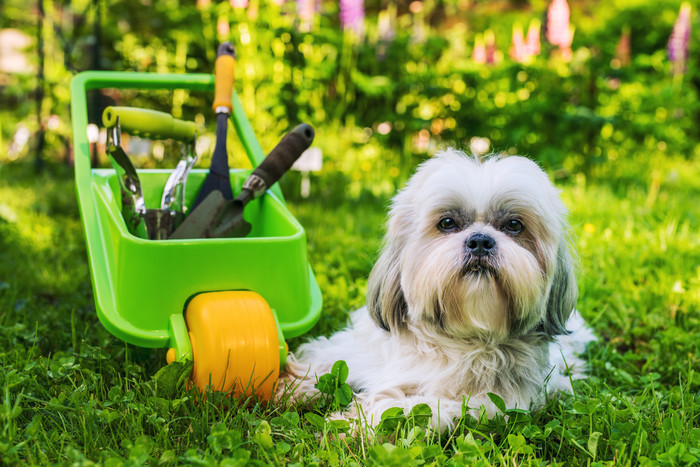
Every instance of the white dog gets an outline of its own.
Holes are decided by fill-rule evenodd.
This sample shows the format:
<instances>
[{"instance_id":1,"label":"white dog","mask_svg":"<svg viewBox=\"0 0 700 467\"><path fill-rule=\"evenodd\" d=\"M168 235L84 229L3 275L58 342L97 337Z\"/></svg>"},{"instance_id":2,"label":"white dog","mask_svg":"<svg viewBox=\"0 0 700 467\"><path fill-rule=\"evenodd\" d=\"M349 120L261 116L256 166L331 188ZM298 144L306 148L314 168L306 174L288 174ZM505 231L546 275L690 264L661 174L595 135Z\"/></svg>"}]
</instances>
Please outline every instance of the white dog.
<instances>
[{"instance_id":1,"label":"white dog","mask_svg":"<svg viewBox=\"0 0 700 467\"><path fill-rule=\"evenodd\" d=\"M566 209L546 174L533 162L523 157L491 157L481 160L450 149L423 163L404 189L395 196L390 212L387 232L379 258L369 277L367 306L352 313L348 327L328 338L320 337L300 346L295 356L290 355L280 391L291 391L296 399L317 395L316 382L338 360L346 361L350 370L347 382L355 392L355 403L343 416L351 420L361 414L371 424L378 424L383 411L394 406L409 409L422 402L431 406L433 427L440 430L450 429L463 413L463 405L475 410L483 405L491 416L497 412L487 393L499 394L509 408L535 408L544 402L545 391L571 390L570 377L581 376L584 362L576 357L594 337L574 308L577 296L574 267L567 240Z\"/></svg>"}]
</instances>

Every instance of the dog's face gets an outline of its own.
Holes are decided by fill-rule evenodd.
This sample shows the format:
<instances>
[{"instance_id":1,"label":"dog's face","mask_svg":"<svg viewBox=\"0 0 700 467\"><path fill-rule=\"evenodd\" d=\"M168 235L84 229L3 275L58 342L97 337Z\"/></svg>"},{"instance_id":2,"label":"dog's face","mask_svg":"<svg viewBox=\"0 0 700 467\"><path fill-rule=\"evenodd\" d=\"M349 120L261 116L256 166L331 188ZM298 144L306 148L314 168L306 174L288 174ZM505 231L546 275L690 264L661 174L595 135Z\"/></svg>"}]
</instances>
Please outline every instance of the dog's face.
<instances>
[{"instance_id":1,"label":"dog's face","mask_svg":"<svg viewBox=\"0 0 700 467\"><path fill-rule=\"evenodd\" d=\"M368 291L368 308L379 325L388 330L398 331L406 325L430 327L452 337L480 337L494 340L520 336L535 329L551 336L565 332L564 324L574 307L577 293L572 261L566 241L566 210L558 194L546 175L534 162L522 157L490 158L482 162L454 150L439 154L422 165L403 190L394 198L383 250L370 276Z\"/></svg>"}]
</instances>

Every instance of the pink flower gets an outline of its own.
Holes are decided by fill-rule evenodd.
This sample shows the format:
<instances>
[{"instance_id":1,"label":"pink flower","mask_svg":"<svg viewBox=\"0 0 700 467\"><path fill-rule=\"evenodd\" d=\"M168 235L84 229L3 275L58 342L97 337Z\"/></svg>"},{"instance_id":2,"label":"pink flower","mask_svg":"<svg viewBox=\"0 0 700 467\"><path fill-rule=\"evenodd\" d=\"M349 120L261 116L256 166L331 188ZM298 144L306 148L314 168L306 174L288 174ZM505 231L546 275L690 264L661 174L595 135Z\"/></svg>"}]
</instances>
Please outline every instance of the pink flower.
<instances>
[{"instance_id":1,"label":"pink flower","mask_svg":"<svg viewBox=\"0 0 700 467\"><path fill-rule=\"evenodd\" d=\"M572 55L571 45L573 40L573 29L570 24L570 11L566 0L552 0L547 15L547 30L546 34L547 38L550 43L559 47L560 56L567 61L571 59Z\"/></svg>"},{"instance_id":2,"label":"pink flower","mask_svg":"<svg viewBox=\"0 0 700 467\"><path fill-rule=\"evenodd\" d=\"M474 49L473 48L472 59L473 61L479 64L486 64L486 49L483 38L483 35L477 34L475 38Z\"/></svg>"},{"instance_id":3,"label":"pink flower","mask_svg":"<svg viewBox=\"0 0 700 467\"><path fill-rule=\"evenodd\" d=\"M484 34L484 39L486 50L486 63L493 64L500 61L501 56L500 55L497 46L496 37L495 33L491 30L487 30Z\"/></svg>"},{"instance_id":4,"label":"pink flower","mask_svg":"<svg viewBox=\"0 0 700 467\"><path fill-rule=\"evenodd\" d=\"M230 28L228 20L228 18L222 16L218 18L217 25L217 31L220 37L228 37L230 32Z\"/></svg>"},{"instance_id":5,"label":"pink flower","mask_svg":"<svg viewBox=\"0 0 700 467\"><path fill-rule=\"evenodd\" d=\"M525 42L525 46L528 54L531 56L535 56L539 55L540 51L540 34L541 24L540 20L536 19L532 19L529 26Z\"/></svg>"},{"instance_id":6,"label":"pink flower","mask_svg":"<svg viewBox=\"0 0 700 467\"><path fill-rule=\"evenodd\" d=\"M617 67L624 66L628 66L631 61L631 35L629 27L625 27L622 32L619 40L615 50L615 55L612 64Z\"/></svg>"},{"instance_id":7,"label":"pink flower","mask_svg":"<svg viewBox=\"0 0 700 467\"><path fill-rule=\"evenodd\" d=\"M546 35L549 42L562 48L570 48L573 38L573 34L570 27L570 10L566 0L553 0L548 10L547 17L547 31Z\"/></svg>"},{"instance_id":8,"label":"pink flower","mask_svg":"<svg viewBox=\"0 0 700 467\"><path fill-rule=\"evenodd\" d=\"M518 23L513 25L512 39L512 43L510 51L510 56L516 61L522 63L526 61L530 56L527 50L522 28Z\"/></svg>"},{"instance_id":9,"label":"pink flower","mask_svg":"<svg viewBox=\"0 0 700 467\"><path fill-rule=\"evenodd\" d=\"M247 8L249 3L248 0L229 0L230 4L233 8Z\"/></svg>"},{"instance_id":10,"label":"pink flower","mask_svg":"<svg viewBox=\"0 0 700 467\"><path fill-rule=\"evenodd\" d=\"M669 59L672 63L672 73L675 75L684 74L689 52L689 43L691 28L690 18L691 12L691 7L689 2L683 2L677 19L674 25L668 44L668 53Z\"/></svg>"},{"instance_id":11,"label":"pink flower","mask_svg":"<svg viewBox=\"0 0 700 467\"><path fill-rule=\"evenodd\" d=\"M296 3L297 9L297 13L299 17L300 21L300 29L303 31L308 31L311 29L315 12L316 4L315 0L297 0Z\"/></svg>"},{"instance_id":12,"label":"pink flower","mask_svg":"<svg viewBox=\"0 0 700 467\"><path fill-rule=\"evenodd\" d=\"M473 61L479 64L494 64L500 62L502 59L502 53L498 50L497 46L495 33L489 29L482 34L477 34L475 37L475 42L472 57Z\"/></svg>"}]
</instances>

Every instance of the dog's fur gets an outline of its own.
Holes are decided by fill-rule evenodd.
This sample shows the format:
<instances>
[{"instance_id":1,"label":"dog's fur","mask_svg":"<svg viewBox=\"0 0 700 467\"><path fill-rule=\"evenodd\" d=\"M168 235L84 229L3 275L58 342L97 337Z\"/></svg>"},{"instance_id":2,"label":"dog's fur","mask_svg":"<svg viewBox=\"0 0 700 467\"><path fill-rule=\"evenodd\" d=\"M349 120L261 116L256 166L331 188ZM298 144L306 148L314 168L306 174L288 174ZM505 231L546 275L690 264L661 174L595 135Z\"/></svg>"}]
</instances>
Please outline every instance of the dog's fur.
<instances>
[{"instance_id":1,"label":"dog's fur","mask_svg":"<svg viewBox=\"0 0 700 467\"><path fill-rule=\"evenodd\" d=\"M349 326L329 338L321 337L300 346L295 357L291 355L279 391L292 393L295 399L314 398L316 378L328 372L335 361L344 359L349 367L348 383L356 394L356 404L343 416L356 419L361 412L370 424L377 424L386 408L399 407L407 410L420 403L428 404L433 410L433 428L447 430L462 415L465 404L473 410L483 405L491 416L497 412L487 393L499 394L509 408L535 408L543 403L546 390L571 390L570 378L582 375L583 362L576 357L594 337L574 308L577 296L574 265L567 240L566 208L545 173L534 162L522 157L488 157L483 160L450 149L423 163L404 189L394 197L382 251L369 277L367 306L351 314Z\"/></svg>"}]
</instances>

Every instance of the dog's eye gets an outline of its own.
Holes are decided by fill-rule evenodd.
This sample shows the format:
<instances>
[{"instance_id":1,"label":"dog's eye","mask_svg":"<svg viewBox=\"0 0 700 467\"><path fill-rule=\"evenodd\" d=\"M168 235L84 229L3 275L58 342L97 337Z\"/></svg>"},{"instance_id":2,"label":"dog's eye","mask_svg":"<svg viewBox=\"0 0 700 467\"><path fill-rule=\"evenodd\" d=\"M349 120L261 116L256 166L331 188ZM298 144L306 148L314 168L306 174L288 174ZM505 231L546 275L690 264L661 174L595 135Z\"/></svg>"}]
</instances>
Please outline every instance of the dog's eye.
<instances>
[{"instance_id":1,"label":"dog's eye","mask_svg":"<svg viewBox=\"0 0 700 467\"><path fill-rule=\"evenodd\" d=\"M509 219L504 225L504 229L510 233L514 233L515 234L519 233L523 230L524 226L523 225L519 220L515 219Z\"/></svg>"},{"instance_id":2,"label":"dog's eye","mask_svg":"<svg viewBox=\"0 0 700 467\"><path fill-rule=\"evenodd\" d=\"M456 221L452 218L447 217L442 219L438 222L438 228L443 231L453 231L457 229L458 227Z\"/></svg>"}]
</instances>

